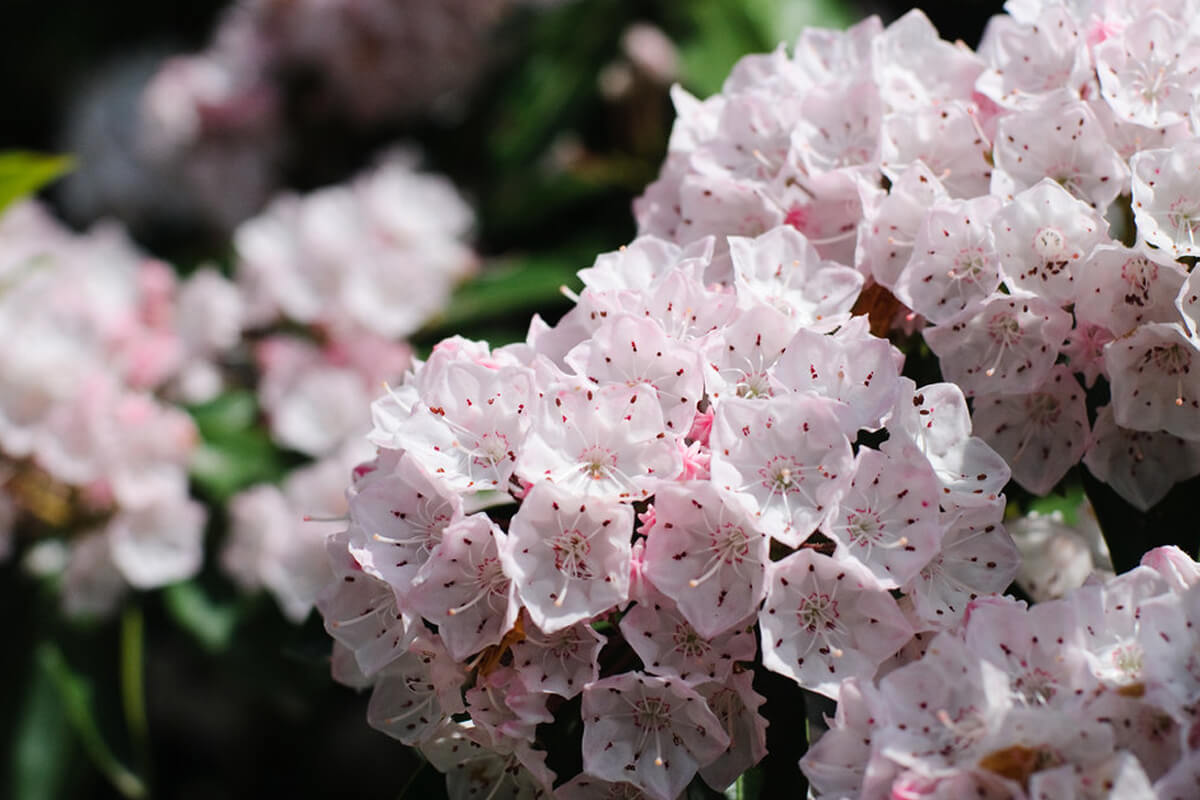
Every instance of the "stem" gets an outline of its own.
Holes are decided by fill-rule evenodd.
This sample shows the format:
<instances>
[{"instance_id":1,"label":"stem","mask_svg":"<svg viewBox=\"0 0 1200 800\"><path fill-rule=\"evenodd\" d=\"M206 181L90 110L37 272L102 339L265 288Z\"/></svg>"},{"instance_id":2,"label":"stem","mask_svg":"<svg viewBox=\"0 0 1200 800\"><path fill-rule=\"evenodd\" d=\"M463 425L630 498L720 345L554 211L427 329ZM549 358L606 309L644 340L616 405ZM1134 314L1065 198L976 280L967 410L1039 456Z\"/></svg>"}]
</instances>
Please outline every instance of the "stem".
<instances>
[{"instance_id":1,"label":"stem","mask_svg":"<svg viewBox=\"0 0 1200 800\"><path fill-rule=\"evenodd\" d=\"M89 687L71 672L59 647L49 643L45 643L39 647L38 659L42 667L50 677L58 693L65 715L79 739L90 761L109 781L119 793L130 800L141 800L149 795L144 782L117 759L108 746L98 728L92 715Z\"/></svg>"},{"instance_id":2,"label":"stem","mask_svg":"<svg viewBox=\"0 0 1200 800\"><path fill-rule=\"evenodd\" d=\"M144 617L140 605L130 604L123 613L121 623L121 642L120 665L122 702L126 725L130 735L135 759L148 795L149 791L151 760L150 756L149 729L145 695Z\"/></svg>"}]
</instances>

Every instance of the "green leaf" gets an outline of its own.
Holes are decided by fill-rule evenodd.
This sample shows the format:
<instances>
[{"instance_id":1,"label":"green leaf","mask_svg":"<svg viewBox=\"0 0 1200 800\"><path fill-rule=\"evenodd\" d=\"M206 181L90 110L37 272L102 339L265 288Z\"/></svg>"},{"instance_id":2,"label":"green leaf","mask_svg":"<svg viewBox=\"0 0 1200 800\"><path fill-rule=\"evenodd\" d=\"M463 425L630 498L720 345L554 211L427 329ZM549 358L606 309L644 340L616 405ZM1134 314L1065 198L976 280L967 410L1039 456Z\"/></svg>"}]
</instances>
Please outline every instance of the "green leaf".
<instances>
[{"instance_id":1,"label":"green leaf","mask_svg":"<svg viewBox=\"0 0 1200 800\"><path fill-rule=\"evenodd\" d=\"M695 28L695 35L684 40L681 47L682 80L688 88L703 97L719 91L734 64L744 55L769 51L782 41L791 45L805 27L826 27L843 28L853 20L850 14L838 0L810 0L806 2L791 0L741 0L735 3L724 0L692 0L688 5L690 19Z\"/></svg>"},{"instance_id":2,"label":"green leaf","mask_svg":"<svg viewBox=\"0 0 1200 800\"><path fill-rule=\"evenodd\" d=\"M264 431L250 430L241 434L204 442L193 452L190 467L191 477L205 494L219 502L225 501L241 490L256 484L278 482L286 472L286 466L280 453Z\"/></svg>"},{"instance_id":3,"label":"green leaf","mask_svg":"<svg viewBox=\"0 0 1200 800\"><path fill-rule=\"evenodd\" d=\"M51 680L66 716L80 743L92 762L121 794L132 800L146 796L147 792L144 782L117 759L103 738L93 712L92 688L88 680L71 669L58 647L49 643L44 643L38 647L37 656L38 663Z\"/></svg>"},{"instance_id":4,"label":"green leaf","mask_svg":"<svg viewBox=\"0 0 1200 800\"><path fill-rule=\"evenodd\" d=\"M0 212L20 199L37 191L71 169L74 163L70 156L57 156L25 151L0 151Z\"/></svg>"},{"instance_id":5,"label":"green leaf","mask_svg":"<svg viewBox=\"0 0 1200 800\"><path fill-rule=\"evenodd\" d=\"M189 408L203 441L193 453L190 470L193 479L205 493L218 502L224 501L237 492L254 484L278 481L286 471L285 457L264 429L258 426L258 405L253 393L245 390L234 390L221 395L210 402Z\"/></svg>"},{"instance_id":6,"label":"green leaf","mask_svg":"<svg viewBox=\"0 0 1200 800\"><path fill-rule=\"evenodd\" d=\"M804 29L810 27L819 27L845 29L857 19L850 5L840 0L809 0L805 3L792 0L744 0L751 7L756 7L765 21L769 47L778 42L794 43Z\"/></svg>"},{"instance_id":7,"label":"green leaf","mask_svg":"<svg viewBox=\"0 0 1200 800\"><path fill-rule=\"evenodd\" d=\"M258 415L257 400L250 390L231 390L205 403L190 407L189 410L203 438L218 437L253 427Z\"/></svg>"},{"instance_id":8,"label":"green leaf","mask_svg":"<svg viewBox=\"0 0 1200 800\"><path fill-rule=\"evenodd\" d=\"M51 678L45 670L39 668L32 672L26 691L23 709L15 733L11 764L11 796L16 800L52 800L63 795L64 784L73 755L73 745L69 724Z\"/></svg>"},{"instance_id":9,"label":"green leaf","mask_svg":"<svg viewBox=\"0 0 1200 800\"><path fill-rule=\"evenodd\" d=\"M200 644L211 652L225 651L231 642L238 619L238 609L232 604L222 604L214 601L195 580L169 585L162 591L166 610L179 626L195 637Z\"/></svg>"},{"instance_id":10,"label":"green leaf","mask_svg":"<svg viewBox=\"0 0 1200 800\"><path fill-rule=\"evenodd\" d=\"M502 319L508 323L509 341L523 339L529 327L528 311L566 303L562 293L562 286L580 286L575 274L579 269L590 264L599 249L572 248L570 252L548 253L513 258L490 267L477 278L461 286L448 305L446 312L435 320L415 338L421 341L436 340L453 333L479 338L475 331L486 323Z\"/></svg>"},{"instance_id":11,"label":"green leaf","mask_svg":"<svg viewBox=\"0 0 1200 800\"><path fill-rule=\"evenodd\" d=\"M762 30L739 3L724 3L717 0L696 0L692 5L692 21L695 26L695 35L684 42L679 51L683 81L688 88L703 98L720 90L734 63L744 55L769 49Z\"/></svg>"}]
</instances>

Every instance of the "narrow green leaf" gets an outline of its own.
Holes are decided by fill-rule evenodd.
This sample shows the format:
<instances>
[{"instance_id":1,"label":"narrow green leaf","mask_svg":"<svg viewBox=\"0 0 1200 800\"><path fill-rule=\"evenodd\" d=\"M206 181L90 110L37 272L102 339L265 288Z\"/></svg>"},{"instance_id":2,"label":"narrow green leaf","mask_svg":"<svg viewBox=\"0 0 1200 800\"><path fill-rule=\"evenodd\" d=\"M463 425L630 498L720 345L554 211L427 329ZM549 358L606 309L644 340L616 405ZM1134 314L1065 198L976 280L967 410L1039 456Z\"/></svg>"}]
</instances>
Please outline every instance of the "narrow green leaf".
<instances>
[{"instance_id":1,"label":"narrow green leaf","mask_svg":"<svg viewBox=\"0 0 1200 800\"><path fill-rule=\"evenodd\" d=\"M56 156L24 151L0 151L0 212L21 198L33 193L62 175L73 167L73 159L68 156Z\"/></svg>"},{"instance_id":2,"label":"narrow green leaf","mask_svg":"<svg viewBox=\"0 0 1200 800\"><path fill-rule=\"evenodd\" d=\"M477 278L461 286L450 302L445 313L436 319L417 337L421 340L441 337L450 333L468 332L488 322L503 318L512 322L517 339L524 338L529 320L524 312L566 302L562 292L562 286L579 287L575 272L592 262L585 252L573 250L568 253L552 253L513 258L490 267Z\"/></svg>"},{"instance_id":3,"label":"narrow green leaf","mask_svg":"<svg viewBox=\"0 0 1200 800\"><path fill-rule=\"evenodd\" d=\"M103 773L117 791L131 800L145 797L147 793L143 781L118 760L103 738L93 712L90 685L85 678L71 670L59 648L51 643L43 643L37 650L37 660L54 685L67 718L85 752L96 768Z\"/></svg>"},{"instance_id":4,"label":"narrow green leaf","mask_svg":"<svg viewBox=\"0 0 1200 800\"><path fill-rule=\"evenodd\" d=\"M230 644L238 619L237 608L231 604L222 604L215 601L194 581L186 581L166 587L163 592L166 610L180 627L196 638L201 645L212 652L224 651Z\"/></svg>"},{"instance_id":5,"label":"narrow green leaf","mask_svg":"<svg viewBox=\"0 0 1200 800\"><path fill-rule=\"evenodd\" d=\"M39 668L32 671L25 695L24 705L15 734L11 763L11 796L16 800L52 800L63 795L63 786L73 754L73 743L69 724L51 678L45 670Z\"/></svg>"}]
</instances>

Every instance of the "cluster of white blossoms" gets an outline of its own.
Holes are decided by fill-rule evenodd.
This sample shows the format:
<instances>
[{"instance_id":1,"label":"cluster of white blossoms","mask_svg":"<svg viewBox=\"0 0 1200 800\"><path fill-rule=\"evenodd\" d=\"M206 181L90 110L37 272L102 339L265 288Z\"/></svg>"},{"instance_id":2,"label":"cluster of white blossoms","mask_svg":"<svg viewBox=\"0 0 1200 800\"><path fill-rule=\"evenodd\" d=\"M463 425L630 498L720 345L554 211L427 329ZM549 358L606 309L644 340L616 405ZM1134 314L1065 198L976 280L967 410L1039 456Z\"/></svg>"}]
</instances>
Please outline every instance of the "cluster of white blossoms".
<instances>
[{"instance_id":1,"label":"cluster of white blossoms","mask_svg":"<svg viewBox=\"0 0 1200 800\"><path fill-rule=\"evenodd\" d=\"M942 40L919 10L885 28L873 17L846 31L809 30L793 49L742 58L719 94L701 102L676 88L677 119L663 172L636 205L640 231L686 244L710 235L756 235L784 223L805 234L822 256L853 267L898 298L894 323L909 330L924 324L923 339L940 361L943 375L972 399L975 430L1010 464L1015 481L1035 494L1046 494L1079 462L1140 510L1156 504L1175 483L1200 473L1199 287L1190 267L1200 252L1200 122L1196 115L1200 78L1194 3L1012 1L990 22L978 51ZM1098 410L1090 416L1085 396L1101 376L1110 400L1096 387ZM722 251L709 277L720 279L730 267Z\"/></svg>"},{"instance_id":2,"label":"cluster of white blossoms","mask_svg":"<svg viewBox=\"0 0 1200 800\"><path fill-rule=\"evenodd\" d=\"M645 236L580 272L584 287L574 307L552 328L535 317L525 342L496 349L460 338L446 339L398 385L373 403L375 459L355 469L349 496L349 528L327 540L336 578L318 603L335 643L334 675L353 686L373 686L369 723L421 751L446 772L453 796L547 796L557 778L559 797L600 797L616 791L674 800L697 774L721 790L765 754L762 699L751 687L756 662L830 698L848 678L866 681L917 635L951 628L974 597L1004 590L1017 571L1018 552L1000 523L1009 470L992 449L971 434L966 399L953 383L918 386L900 374L903 354L849 313L864 282L859 271L826 259L794 227L780 226L756 238L704 239L686 247ZM552 720L564 700L582 694L583 774L553 775L537 727ZM711 279L725 259L729 280Z\"/></svg>"},{"instance_id":3,"label":"cluster of white blossoms","mask_svg":"<svg viewBox=\"0 0 1200 800\"><path fill-rule=\"evenodd\" d=\"M0 329L11 344L0 349L0 552L8 552L17 526L43 538L30 563L37 570L62 573L63 601L68 613L108 613L128 587L154 588L189 576L201 567L205 511L188 496L187 466L198 437L189 416L165 398L177 395L227 342L231 332L211 323L207 308L224 290L216 273L200 271L180 284L168 266L140 255L120 230L108 226L80 235L65 229L37 204L27 203L10 208L0 219Z\"/></svg>"},{"instance_id":4,"label":"cluster of white blossoms","mask_svg":"<svg viewBox=\"0 0 1200 800\"><path fill-rule=\"evenodd\" d=\"M221 557L224 568L244 589L268 588L290 620L303 621L330 575L323 538L344 525L322 521L346 515L345 475L374 452L364 435L370 430L369 403L384 383L401 379L411 364L411 351L404 339L446 308L453 287L476 269L479 258L464 241L473 223L473 213L446 178L414 171L410 157L394 153L353 181L300 196L279 196L262 214L242 224L235 233L242 325L253 348L258 399L274 443L315 460L289 474L282 486L258 485L234 497L229 506L231 530Z\"/></svg>"},{"instance_id":5,"label":"cluster of white blossoms","mask_svg":"<svg viewBox=\"0 0 1200 800\"><path fill-rule=\"evenodd\" d=\"M934 637L918 657L874 682L851 680L842 684L836 719L800 763L818 797L987 798L1120 798L1124 800L1187 800L1200 794L1200 751L1196 747L1200 701L1200 565L1174 547L1149 551L1136 569L1105 581L1093 580L1062 598L1028 607L1006 596L973 600L959 628Z\"/></svg>"}]
</instances>

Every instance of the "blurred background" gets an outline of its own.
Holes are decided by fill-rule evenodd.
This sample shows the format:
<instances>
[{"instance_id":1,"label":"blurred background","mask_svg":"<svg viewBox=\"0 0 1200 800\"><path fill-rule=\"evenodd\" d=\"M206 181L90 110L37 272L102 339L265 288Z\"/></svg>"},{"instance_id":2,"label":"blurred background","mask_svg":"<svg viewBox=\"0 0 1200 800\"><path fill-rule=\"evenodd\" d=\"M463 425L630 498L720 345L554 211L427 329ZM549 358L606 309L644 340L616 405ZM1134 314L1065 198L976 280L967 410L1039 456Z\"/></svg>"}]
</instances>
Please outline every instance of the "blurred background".
<instances>
[{"instance_id":1,"label":"blurred background","mask_svg":"<svg viewBox=\"0 0 1200 800\"><path fill-rule=\"evenodd\" d=\"M909 9L900 3L772 0L383 0L323 4L310 0L267 0L237 8L216 0L7 1L0 41L0 73L9 77L0 113L0 148L73 154L76 166L42 195L62 220L80 229L106 217L123 221L141 247L186 274L205 262L229 265L231 231L283 190L306 191L346 180L390 148L403 147L426 170L447 174L476 210L475 246L485 262L478 278L461 287L449 310L412 337L418 352L452 332L502 343L523 337L533 311L553 320L567 306L558 289L598 253L619 247L635 235L630 203L659 171L673 117L668 90L677 82L701 98L717 91L737 57L792 40L805 25L842 27L875 12L887 23ZM188 583L140 598L137 618L85 624L62 619L53 589L29 576L15 559L0 565L0 601L10 625L0 665L0 797L121 797L101 768L112 761L149 763L155 797L189 798L336 795L387 798L445 795L441 776L365 723L366 698L329 681L329 638L315 613L300 627L289 624L268 597L245 597L211 567ZM149 752L131 752L121 670L134 632L143 648ZM1000 3L944 0L923 7L944 38L974 44ZM200 482L193 490L215 508L237 486ZM224 521L215 513L209 525L207 564L214 563ZM348 8L335 25L323 24L314 9L326 4ZM197 421L203 435L223 424L217 411Z\"/></svg>"}]
</instances>

